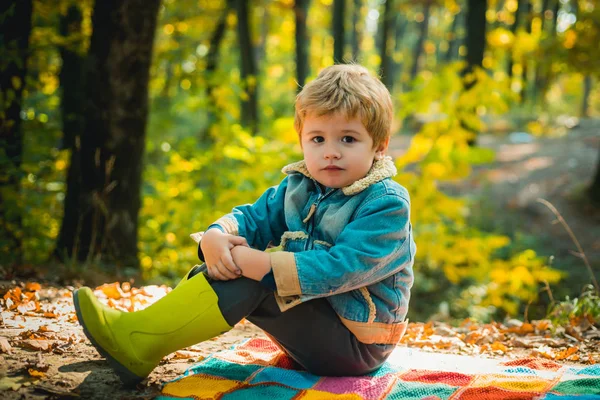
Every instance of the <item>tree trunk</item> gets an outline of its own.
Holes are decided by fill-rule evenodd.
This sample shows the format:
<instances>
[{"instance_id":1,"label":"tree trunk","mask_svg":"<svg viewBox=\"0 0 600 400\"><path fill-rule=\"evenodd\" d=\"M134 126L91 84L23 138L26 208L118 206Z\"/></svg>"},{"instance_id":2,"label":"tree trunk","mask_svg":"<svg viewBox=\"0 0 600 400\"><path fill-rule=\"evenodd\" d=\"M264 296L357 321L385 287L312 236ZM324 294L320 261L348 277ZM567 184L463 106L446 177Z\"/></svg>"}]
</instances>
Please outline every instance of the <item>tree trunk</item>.
<instances>
[{"instance_id":1,"label":"tree trunk","mask_svg":"<svg viewBox=\"0 0 600 400\"><path fill-rule=\"evenodd\" d=\"M241 99L241 122L244 127L250 130L252 134L256 134L258 127L258 116L257 81L258 76L253 44L252 41L252 31L250 27L250 19L247 0L236 0L237 27L238 33L238 41L240 53L240 66L242 82L242 86L245 91L246 96Z\"/></svg>"},{"instance_id":2,"label":"tree trunk","mask_svg":"<svg viewBox=\"0 0 600 400\"><path fill-rule=\"evenodd\" d=\"M528 64L531 60L529 59L535 57L529 57L522 60L522 75L521 80L522 84L521 89L521 94L520 101L523 105L527 99L529 94L528 92L530 88L529 79L530 72ZM529 35L532 33L533 13L533 5L532 0L527 0L527 6L526 10L525 23L526 31Z\"/></svg>"},{"instance_id":3,"label":"tree trunk","mask_svg":"<svg viewBox=\"0 0 600 400\"><path fill-rule=\"evenodd\" d=\"M334 63L344 63L345 34L344 24L345 20L345 0L334 0L333 19L333 27L334 49Z\"/></svg>"},{"instance_id":4,"label":"tree trunk","mask_svg":"<svg viewBox=\"0 0 600 400\"><path fill-rule=\"evenodd\" d=\"M5 1L0 7L0 149L4 150L0 154L0 254L8 256L3 262L21 264L23 260L22 237L22 213L21 190L20 182L22 175L21 167L23 154L23 137L21 127L21 115L23 91L25 84L29 46L29 40L32 28L32 0L20 0L11 2Z\"/></svg>"},{"instance_id":5,"label":"tree trunk","mask_svg":"<svg viewBox=\"0 0 600 400\"><path fill-rule=\"evenodd\" d=\"M444 59L446 63L450 63L454 58L455 53L456 55L456 46L457 42L459 18L464 14L460 12L453 16L454 17L450 28L448 46Z\"/></svg>"},{"instance_id":6,"label":"tree trunk","mask_svg":"<svg viewBox=\"0 0 600 400\"><path fill-rule=\"evenodd\" d=\"M209 134L210 128L217 118L216 113L219 111L214 109L214 107L218 102L214 99L214 89L218 86L214 76L218 63L220 46L225 36L227 25L227 18L231 9L231 0L228 0L220 16L215 29L212 34L210 40L210 45L206 57L206 65L205 74L207 83L206 88L206 94L209 101L209 107L207 110L207 128L201 137L202 142L213 141Z\"/></svg>"},{"instance_id":7,"label":"tree trunk","mask_svg":"<svg viewBox=\"0 0 600 400\"><path fill-rule=\"evenodd\" d=\"M584 76L583 100L582 98L581 116L584 117L589 117L589 98L591 93L593 81L592 80L592 76L588 74Z\"/></svg>"},{"instance_id":8,"label":"tree trunk","mask_svg":"<svg viewBox=\"0 0 600 400\"><path fill-rule=\"evenodd\" d=\"M595 176L593 180L591 185L588 190L590 201L591 199L592 203L598 207L600 207L600 150L599 155L597 163Z\"/></svg>"},{"instance_id":9,"label":"tree trunk","mask_svg":"<svg viewBox=\"0 0 600 400\"><path fill-rule=\"evenodd\" d=\"M466 58L467 62L467 68L462 72L467 73L473 72L475 68L482 68L486 37L486 22L487 0L468 0L468 7L466 15L466 24L467 32L466 36L467 54ZM468 141L468 146L475 146L477 141L477 136L480 132L474 132L474 137ZM469 90L472 86L476 84L476 80L469 80L464 83L465 90ZM461 122L463 128L468 129L463 120ZM470 110L475 115L475 109Z\"/></svg>"},{"instance_id":10,"label":"tree trunk","mask_svg":"<svg viewBox=\"0 0 600 400\"><path fill-rule=\"evenodd\" d=\"M59 76L62 95L61 100L61 112L63 128L63 142L61 147L70 151L70 163L67 171L66 186L66 194L63 207L64 215L54 253L60 260L64 261L73 256L74 242L77 235L77 231L68 231L77 228L78 206L78 199L81 181L80 170L80 142L83 131L83 106L85 97L84 92L84 74L83 39L81 27L83 17L81 9L74 3L69 6L66 15L60 17L60 34L67 44L59 47L62 62L62 66Z\"/></svg>"},{"instance_id":11,"label":"tree trunk","mask_svg":"<svg viewBox=\"0 0 600 400\"><path fill-rule=\"evenodd\" d=\"M421 57L423 50L423 46L428 34L430 10L432 5L430 1L427 1L423 6L424 19L421 23L420 26L418 39L413 52L413 63L410 76L410 80L413 81L416 77L419 70L419 61Z\"/></svg>"},{"instance_id":12,"label":"tree trunk","mask_svg":"<svg viewBox=\"0 0 600 400\"><path fill-rule=\"evenodd\" d=\"M535 73L535 79L533 89L533 101L536 105L541 99L542 107L544 109L544 87L548 79L548 71L549 67L546 62L538 62L536 66ZM544 39L546 16L553 11L550 8L550 0L543 0L541 12L540 14L541 18L541 30L542 36Z\"/></svg>"},{"instance_id":13,"label":"tree trunk","mask_svg":"<svg viewBox=\"0 0 600 400\"><path fill-rule=\"evenodd\" d=\"M523 7L524 0L517 0L517 9L515 10L514 21L512 25L510 26L510 30L513 35L516 35L518 28L520 24L520 19ZM509 53L509 58L507 66L507 74L510 82L512 78L513 74L513 62L512 53L513 52Z\"/></svg>"},{"instance_id":14,"label":"tree trunk","mask_svg":"<svg viewBox=\"0 0 600 400\"><path fill-rule=\"evenodd\" d=\"M81 184L77 207L75 216L65 216L65 221L78 221L76 226L67 227L68 232L78 232L69 240L75 243L77 258L82 261L94 258L124 266L138 267L137 247L142 165L148 109L148 84L155 30L160 0L104 0L95 2L92 21L93 31L87 60L84 123L84 132L81 138Z\"/></svg>"},{"instance_id":15,"label":"tree trunk","mask_svg":"<svg viewBox=\"0 0 600 400\"><path fill-rule=\"evenodd\" d=\"M258 43L255 47L255 60L257 65L261 65L265 63L266 51L267 43L269 32L270 19L269 6L267 2L262 6L263 10L263 14L262 18L260 22L260 39Z\"/></svg>"},{"instance_id":16,"label":"tree trunk","mask_svg":"<svg viewBox=\"0 0 600 400\"><path fill-rule=\"evenodd\" d=\"M394 49L394 53L399 53L403 51L404 36L406 29L408 25L408 21L400 12L396 17L399 21L396 22L396 27ZM402 91L404 88L404 83L402 79L403 76L402 71L404 68L404 56L398 64L394 64L394 70L392 74L396 80L400 83Z\"/></svg>"},{"instance_id":17,"label":"tree trunk","mask_svg":"<svg viewBox=\"0 0 600 400\"><path fill-rule=\"evenodd\" d=\"M392 57L393 49L389 44L390 35L394 35L396 26L396 16L393 9L394 5L394 0L386 0L383 16L382 29L380 43L381 44L380 51L381 63L380 74L382 78L382 81L391 93L392 92L394 80L393 71L393 59Z\"/></svg>"},{"instance_id":18,"label":"tree trunk","mask_svg":"<svg viewBox=\"0 0 600 400\"><path fill-rule=\"evenodd\" d=\"M467 35L466 40L467 50L467 54L466 58L467 62L467 70L471 71L476 67L482 67L483 58L484 56L486 36L486 22L487 0L468 0L468 6L466 19Z\"/></svg>"},{"instance_id":19,"label":"tree trunk","mask_svg":"<svg viewBox=\"0 0 600 400\"><path fill-rule=\"evenodd\" d=\"M297 90L299 91L304 87L306 78L309 73L308 46L309 40L307 32L307 27L306 23L307 19L310 2L310 0L296 0L294 4L295 20L295 24L296 28L295 32L296 70L296 74L298 86Z\"/></svg>"},{"instance_id":20,"label":"tree trunk","mask_svg":"<svg viewBox=\"0 0 600 400\"><path fill-rule=\"evenodd\" d=\"M351 45L352 51L352 60L358 63L360 54L360 45L362 37L361 30L362 23L360 22L361 16L362 0L354 0L353 6L352 27Z\"/></svg>"}]
</instances>

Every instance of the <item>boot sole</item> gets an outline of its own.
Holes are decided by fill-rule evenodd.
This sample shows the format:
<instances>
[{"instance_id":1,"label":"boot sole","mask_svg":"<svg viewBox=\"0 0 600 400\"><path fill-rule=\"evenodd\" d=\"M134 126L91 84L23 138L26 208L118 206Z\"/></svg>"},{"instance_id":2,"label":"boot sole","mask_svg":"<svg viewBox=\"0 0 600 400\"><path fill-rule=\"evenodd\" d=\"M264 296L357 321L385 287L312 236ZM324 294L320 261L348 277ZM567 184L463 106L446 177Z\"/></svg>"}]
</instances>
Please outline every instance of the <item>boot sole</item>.
<instances>
[{"instance_id":1,"label":"boot sole","mask_svg":"<svg viewBox=\"0 0 600 400\"><path fill-rule=\"evenodd\" d=\"M83 319L79 305L78 294L78 290L73 292L74 306L78 320L83 329L85 335L101 355L106 359L113 370L125 386L130 387L134 387L146 378L144 377L140 377L129 370L113 357L98 344L86 327L84 319Z\"/></svg>"}]
</instances>

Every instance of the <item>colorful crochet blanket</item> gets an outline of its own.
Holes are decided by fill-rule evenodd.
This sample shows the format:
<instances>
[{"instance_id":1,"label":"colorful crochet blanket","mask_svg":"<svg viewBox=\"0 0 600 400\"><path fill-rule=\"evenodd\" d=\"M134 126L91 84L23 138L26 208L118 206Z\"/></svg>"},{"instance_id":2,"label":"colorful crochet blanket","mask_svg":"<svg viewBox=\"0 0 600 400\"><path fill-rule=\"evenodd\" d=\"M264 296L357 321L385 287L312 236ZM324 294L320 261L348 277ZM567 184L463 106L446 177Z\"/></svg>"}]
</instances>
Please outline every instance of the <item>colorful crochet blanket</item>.
<instances>
[{"instance_id":1,"label":"colorful crochet blanket","mask_svg":"<svg viewBox=\"0 0 600 400\"><path fill-rule=\"evenodd\" d=\"M321 377L302 371L292 369L292 362L271 341L263 339L252 339L225 351L216 353L187 370L183 376L164 385L161 395L156 399L241 399L245 400L260 399L342 399L346 400L371 399L553 399L561 400L570 399L584 400L600 399L600 365L575 367L562 365L550 360L535 358L527 358L512 360L499 360L459 355L430 353L415 349L399 347L379 371L360 377Z\"/></svg>"}]
</instances>

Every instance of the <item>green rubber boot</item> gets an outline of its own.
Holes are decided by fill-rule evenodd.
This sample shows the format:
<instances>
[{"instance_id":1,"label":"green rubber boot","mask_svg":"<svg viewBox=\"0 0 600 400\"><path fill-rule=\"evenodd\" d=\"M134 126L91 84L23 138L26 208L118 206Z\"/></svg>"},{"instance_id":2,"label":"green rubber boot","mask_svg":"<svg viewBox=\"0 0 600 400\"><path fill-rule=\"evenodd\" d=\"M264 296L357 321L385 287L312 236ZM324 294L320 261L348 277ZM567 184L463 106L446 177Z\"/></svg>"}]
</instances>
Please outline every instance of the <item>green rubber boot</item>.
<instances>
[{"instance_id":1,"label":"green rubber boot","mask_svg":"<svg viewBox=\"0 0 600 400\"><path fill-rule=\"evenodd\" d=\"M231 329L218 309L218 298L203 274L198 274L189 279L180 283L174 290L144 310L129 313L112 309L99 302L90 288L84 287L75 291L73 295L75 309L79 322L82 326L85 334L101 355L103 355L124 384L128 386L136 385L149 375L163 357L177 350L198 343L226 332Z\"/></svg>"}]
</instances>

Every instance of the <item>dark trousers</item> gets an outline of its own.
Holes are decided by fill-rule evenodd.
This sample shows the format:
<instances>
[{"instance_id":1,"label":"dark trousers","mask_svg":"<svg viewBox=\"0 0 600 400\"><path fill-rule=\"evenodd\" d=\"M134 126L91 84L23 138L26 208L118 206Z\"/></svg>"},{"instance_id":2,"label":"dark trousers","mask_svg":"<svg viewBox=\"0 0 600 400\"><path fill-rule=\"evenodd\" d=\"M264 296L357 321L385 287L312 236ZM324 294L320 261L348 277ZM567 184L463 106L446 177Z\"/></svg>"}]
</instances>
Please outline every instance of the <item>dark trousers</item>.
<instances>
[{"instance_id":1,"label":"dark trousers","mask_svg":"<svg viewBox=\"0 0 600 400\"><path fill-rule=\"evenodd\" d=\"M324 376L353 376L366 374L379 368L388 357L395 346L391 345L367 344L359 342L340 320L328 301L322 298L309 301L298 305L282 313L276 302L273 292L256 281L243 277L234 280L224 281L208 280L218 297L218 305L226 321L232 326L245 318L262 329L299 365L313 374Z\"/></svg>"}]
</instances>

